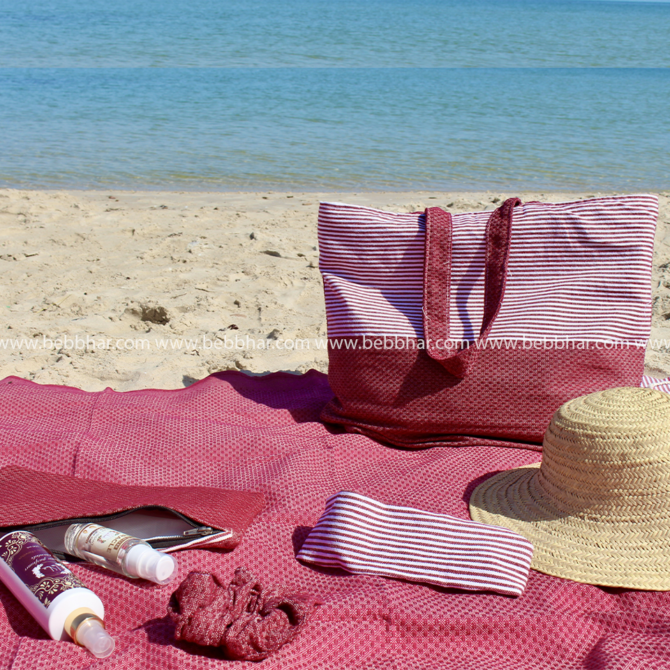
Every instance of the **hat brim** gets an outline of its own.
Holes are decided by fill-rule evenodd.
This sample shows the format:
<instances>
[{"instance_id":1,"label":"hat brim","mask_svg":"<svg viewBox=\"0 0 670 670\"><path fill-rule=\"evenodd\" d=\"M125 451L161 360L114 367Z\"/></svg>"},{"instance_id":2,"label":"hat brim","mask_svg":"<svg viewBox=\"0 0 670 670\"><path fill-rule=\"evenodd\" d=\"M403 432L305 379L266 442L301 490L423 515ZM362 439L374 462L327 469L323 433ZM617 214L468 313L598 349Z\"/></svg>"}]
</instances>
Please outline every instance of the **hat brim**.
<instances>
[{"instance_id":1,"label":"hat brim","mask_svg":"<svg viewBox=\"0 0 670 670\"><path fill-rule=\"evenodd\" d=\"M540 463L496 474L478 486L473 492L469 502L470 513L473 520L510 529L525 537L535 546L531 567L543 573L593 585L664 591L670 590L670 518L655 518L650 522L629 521L605 522L571 514L559 509L538 481Z\"/></svg>"}]
</instances>

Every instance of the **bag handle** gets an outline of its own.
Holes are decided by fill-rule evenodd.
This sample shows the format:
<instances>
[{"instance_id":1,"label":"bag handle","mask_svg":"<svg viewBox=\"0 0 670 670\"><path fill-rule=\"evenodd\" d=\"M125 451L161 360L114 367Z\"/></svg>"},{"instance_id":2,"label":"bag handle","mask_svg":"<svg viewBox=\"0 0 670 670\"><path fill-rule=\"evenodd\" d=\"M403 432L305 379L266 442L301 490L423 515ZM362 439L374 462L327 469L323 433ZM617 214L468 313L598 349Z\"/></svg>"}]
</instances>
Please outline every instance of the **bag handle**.
<instances>
[{"instance_id":1,"label":"bag handle","mask_svg":"<svg viewBox=\"0 0 670 670\"><path fill-rule=\"evenodd\" d=\"M520 198L509 198L491 214L487 222L485 235L486 244L484 311L480 333L474 346L458 350L446 348L449 332L453 228L451 214L437 207L427 208L425 212L425 231L424 298L423 310L426 350L429 356L443 365L448 372L459 378L464 378L472 369L481 344L485 342L500 309L504 295L506 284L514 207L521 204Z\"/></svg>"}]
</instances>

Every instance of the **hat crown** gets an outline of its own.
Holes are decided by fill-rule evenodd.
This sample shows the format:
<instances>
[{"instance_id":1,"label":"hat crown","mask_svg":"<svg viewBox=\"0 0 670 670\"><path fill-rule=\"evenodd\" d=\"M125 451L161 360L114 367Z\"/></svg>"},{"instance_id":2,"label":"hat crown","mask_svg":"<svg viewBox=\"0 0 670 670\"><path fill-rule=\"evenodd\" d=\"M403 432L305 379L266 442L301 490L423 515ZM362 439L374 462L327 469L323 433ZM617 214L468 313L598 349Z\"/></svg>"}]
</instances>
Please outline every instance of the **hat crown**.
<instances>
[{"instance_id":1,"label":"hat crown","mask_svg":"<svg viewBox=\"0 0 670 670\"><path fill-rule=\"evenodd\" d=\"M543 456L538 482L559 508L569 514L593 519L617 521L642 519L650 521L662 510L670 513L670 395L652 389L636 388L616 388L580 397L564 404L555 413L544 437Z\"/></svg>"}]
</instances>

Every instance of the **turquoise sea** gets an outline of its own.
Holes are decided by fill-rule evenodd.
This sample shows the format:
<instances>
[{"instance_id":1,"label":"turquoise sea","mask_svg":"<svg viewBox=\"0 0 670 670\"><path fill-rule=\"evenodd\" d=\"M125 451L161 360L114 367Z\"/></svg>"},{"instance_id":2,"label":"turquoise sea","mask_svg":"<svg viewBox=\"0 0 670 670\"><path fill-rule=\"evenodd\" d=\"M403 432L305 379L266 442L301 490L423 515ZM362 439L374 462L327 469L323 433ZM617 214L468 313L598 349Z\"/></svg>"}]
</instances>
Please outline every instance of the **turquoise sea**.
<instances>
[{"instance_id":1,"label":"turquoise sea","mask_svg":"<svg viewBox=\"0 0 670 670\"><path fill-rule=\"evenodd\" d=\"M495 189L663 190L670 188L670 2L632 2L533 0L225 0L0 0L0 187L146 188L210 190Z\"/></svg>"}]
</instances>

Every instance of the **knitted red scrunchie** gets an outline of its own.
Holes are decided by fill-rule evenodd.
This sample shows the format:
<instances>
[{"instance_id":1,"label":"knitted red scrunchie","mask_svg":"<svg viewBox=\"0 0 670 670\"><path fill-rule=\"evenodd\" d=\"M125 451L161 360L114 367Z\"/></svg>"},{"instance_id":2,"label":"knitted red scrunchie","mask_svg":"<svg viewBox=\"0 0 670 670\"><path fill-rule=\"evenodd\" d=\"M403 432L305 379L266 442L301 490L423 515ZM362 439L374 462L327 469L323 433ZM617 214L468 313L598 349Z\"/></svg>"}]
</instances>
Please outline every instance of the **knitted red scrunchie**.
<instances>
[{"instance_id":1,"label":"knitted red scrunchie","mask_svg":"<svg viewBox=\"0 0 670 670\"><path fill-rule=\"evenodd\" d=\"M172 595L168 607L168 612L176 625L174 638L205 646L220 646L228 658L238 660L262 660L295 637L306 621L316 602L309 596L289 594L282 588L274 587L264 588L254 575L241 567L236 570L230 585L224 586L215 576L208 573L191 572Z\"/></svg>"}]
</instances>

